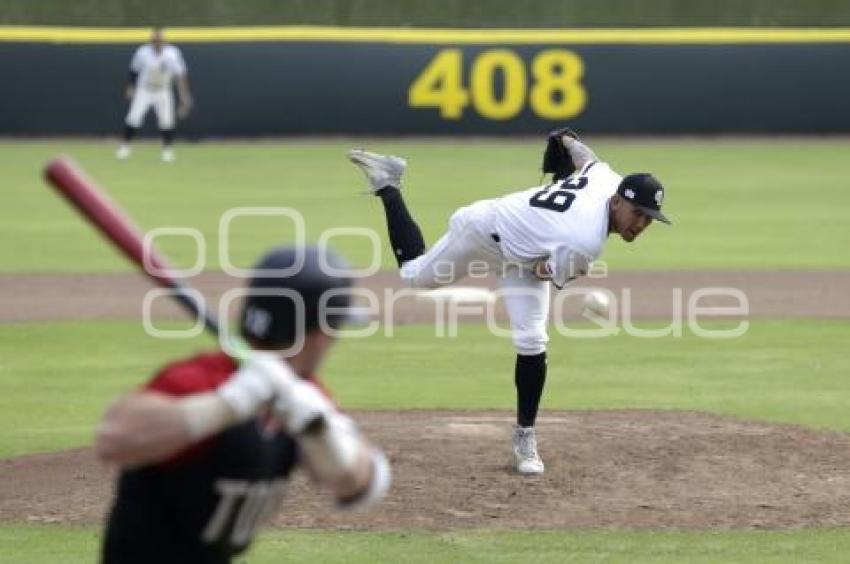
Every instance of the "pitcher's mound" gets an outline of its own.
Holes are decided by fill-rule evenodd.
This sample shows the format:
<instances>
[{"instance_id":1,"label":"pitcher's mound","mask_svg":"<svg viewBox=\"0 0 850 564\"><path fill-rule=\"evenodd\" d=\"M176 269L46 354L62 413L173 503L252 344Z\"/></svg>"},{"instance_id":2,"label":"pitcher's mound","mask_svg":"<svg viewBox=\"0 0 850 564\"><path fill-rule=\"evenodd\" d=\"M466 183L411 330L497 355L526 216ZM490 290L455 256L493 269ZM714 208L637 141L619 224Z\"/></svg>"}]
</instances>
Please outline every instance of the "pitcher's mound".
<instances>
[{"instance_id":1,"label":"pitcher's mound","mask_svg":"<svg viewBox=\"0 0 850 564\"><path fill-rule=\"evenodd\" d=\"M702 413L641 411L544 412L537 428L547 473L537 477L520 477L511 470L510 431L512 418L504 412L401 411L354 414L367 434L390 454L396 479L389 498L366 515L333 512L326 498L312 492L305 478L296 479L274 523L278 526L372 529L487 527L512 528L578 528L603 527L655 529L768 528L850 525L850 435L785 425L751 422ZM26 457L0 462L0 519L67 522L100 522L112 489L112 475L93 461L90 449Z\"/></svg>"}]
</instances>

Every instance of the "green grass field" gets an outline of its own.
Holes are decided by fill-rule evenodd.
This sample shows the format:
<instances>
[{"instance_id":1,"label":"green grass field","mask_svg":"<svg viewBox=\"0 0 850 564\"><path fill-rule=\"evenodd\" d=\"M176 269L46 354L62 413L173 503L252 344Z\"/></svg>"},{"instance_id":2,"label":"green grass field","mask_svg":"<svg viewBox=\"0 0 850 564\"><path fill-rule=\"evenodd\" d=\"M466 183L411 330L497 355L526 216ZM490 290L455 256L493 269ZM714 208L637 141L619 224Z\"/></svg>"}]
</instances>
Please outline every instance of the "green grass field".
<instances>
[{"instance_id":1,"label":"green grass field","mask_svg":"<svg viewBox=\"0 0 850 564\"><path fill-rule=\"evenodd\" d=\"M316 238L325 228L343 225L375 228L383 237L383 218L376 200L358 195L364 181L343 156L349 146L365 146L409 157L408 199L429 241L439 235L451 210L470 201L538 183L540 141L297 141L179 145L175 164L161 165L155 144L141 144L130 162L115 161L111 142L1 142L5 203L0 209L0 269L4 272L81 272L130 271L130 267L39 180L39 170L50 156L71 153L146 227L192 226L208 238L207 265L218 267L218 219L225 210L239 206L293 206L305 215L309 238ZM850 140L591 141L593 147L619 171L652 170L669 186L666 207L676 226L655 226L634 246L613 240L604 257L612 269L850 269L850 229L846 225ZM623 335L602 340L569 340L553 335L544 409L690 409L850 431L850 397L847 393L849 321L759 320L742 339L709 341L692 335L648 341ZM783 532L476 531L381 533L302 531L274 531L263 534L246 562L516 562L843 562L850 547L850 530L812 529ZM207 337L186 341L154 341L133 321L0 324L0 458L86 445L109 399L139 384L164 361L213 346ZM432 327L398 327L396 337L341 341L323 372L344 407L360 409L512 409L511 347L479 326L463 325L458 339L436 338ZM0 562L92 562L100 536L97 528L7 523L0 526ZM292 237L291 227L267 218L234 223L234 263L246 267L266 246ZM333 244L360 265L369 260L365 241L338 239ZM162 246L184 266L194 261L186 241L162 241ZM382 263L390 267L393 258L384 249Z\"/></svg>"},{"instance_id":2,"label":"green grass field","mask_svg":"<svg viewBox=\"0 0 850 564\"><path fill-rule=\"evenodd\" d=\"M579 562L623 564L642 563L680 564L684 562L699 564L734 563L845 562L850 545L850 535L842 529L817 529L791 532L766 532L750 531L714 533L575 531L509 531L426 533L413 531L402 533L374 533L291 531L264 532L247 556L238 561L243 564L267 564L312 562L348 564L373 562L446 563L458 562L487 563L529 562L538 563L568 563ZM61 562L71 564L93 562L99 546L96 531L90 528L62 526L8 525L0 528L0 544L7 548L4 555L11 562Z\"/></svg>"},{"instance_id":3,"label":"green grass field","mask_svg":"<svg viewBox=\"0 0 850 564\"><path fill-rule=\"evenodd\" d=\"M141 145L131 161L116 161L111 143L67 142L0 143L0 166L4 171L5 204L0 209L0 239L16 243L0 247L2 271L94 271L130 269L120 257L97 241L90 228L45 187L39 176L44 163L59 152L74 155L146 229L165 226L187 226L199 229L207 239L207 266L218 267L218 220L227 209L244 206L287 206L299 210L305 217L308 238L315 239L328 227L353 226L375 228L384 241L383 215L376 200L358 195L365 185L359 171L347 162L344 152L353 145L401 154L409 159L408 200L429 242L441 235L451 211L464 204L538 184L542 141L313 141L295 140L286 142L193 144L179 146L179 160L171 165L160 164L156 145ZM635 246L613 241L603 256L613 269L800 268L842 268L850 266L850 232L844 224L850 197L845 180L850 174L850 141L702 141L690 140L618 142L588 140L600 155L622 173L644 170L654 171L668 187L666 209L676 226L653 226ZM292 225L279 218L240 219L233 223L232 262L241 266L251 264L264 247L293 237ZM333 244L358 264L367 263L372 255L364 238L337 239ZM194 263L195 247L184 239L163 240L162 245L182 266ZM393 264L389 251L381 255L386 266Z\"/></svg>"},{"instance_id":4,"label":"green grass field","mask_svg":"<svg viewBox=\"0 0 850 564\"><path fill-rule=\"evenodd\" d=\"M850 324L842 321L793 321L754 321L745 337L728 340L701 339L686 331L684 337L653 340L650 348L647 340L622 334L614 338L558 341L564 337L553 336L544 409L621 409L634 408L691 409L850 431L850 400L846 393L850 360L846 353ZM0 325L0 443L0 457L81 446L90 442L93 426L110 398L143 383L159 366L173 358L214 346L209 337L186 341L160 341L146 336L137 321ZM431 326L399 326L393 339L379 334L367 339L341 340L322 372L341 404L350 409L512 409L514 405L512 363L514 353L508 342L491 335L484 326L462 325L459 338L436 338ZM428 372L423 374L422 359L428 359Z\"/></svg>"}]
</instances>

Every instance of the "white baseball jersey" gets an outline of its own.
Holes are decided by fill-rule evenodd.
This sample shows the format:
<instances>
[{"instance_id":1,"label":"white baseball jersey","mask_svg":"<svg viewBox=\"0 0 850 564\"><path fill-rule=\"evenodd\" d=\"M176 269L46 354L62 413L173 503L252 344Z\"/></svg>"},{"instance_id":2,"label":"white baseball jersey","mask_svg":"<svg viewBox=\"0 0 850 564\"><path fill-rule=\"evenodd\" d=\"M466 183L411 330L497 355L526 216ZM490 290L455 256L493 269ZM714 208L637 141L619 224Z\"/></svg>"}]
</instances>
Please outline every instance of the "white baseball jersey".
<instances>
[{"instance_id":1,"label":"white baseball jersey","mask_svg":"<svg viewBox=\"0 0 850 564\"><path fill-rule=\"evenodd\" d=\"M529 265L545 259L555 285L561 287L575 277L586 274L590 263L600 255L608 234L609 212L607 202L616 191L622 178L603 162L591 162L568 178L550 185L528 189L491 201L494 213L493 226L500 239L501 248L506 259Z\"/></svg>"},{"instance_id":2,"label":"white baseball jersey","mask_svg":"<svg viewBox=\"0 0 850 564\"><path fill-rule=\"evenodd\" d=\"M138 74L138 86L150 91L171 90L173 78L184 74L188 71L180 49L172 45L164 45L158 54L150 43L139 47L136 51L131 61L130 70Z\"/></svg>"},{"instance_id":3,"label":"white baseball jersey","mask_svg":"<svg viewBox=\"0 0 850 564\"><path fill-rule=\"evenodd\" d=\"M434 288L454 283L471 274L471 265L485 263L492 266L504 267L506 263L521 264L522 268L499 268L501 286L506 291L503 296L510 320L514 344L519 354L535 355L545 351L548 336L546 328L549 306L549 283L538 279L531 271L535 263L545 259L554 284L561 287L575 277L585 274L591 262L600 255L608 234L608 200L616 191L622 178L605 163L593 162L563 181L510 194L501 198L478 201L457 210L449 220L449 230L424 254L402 265L400 273L403 279L415 288Z\"/></svg>"}]
</instances>

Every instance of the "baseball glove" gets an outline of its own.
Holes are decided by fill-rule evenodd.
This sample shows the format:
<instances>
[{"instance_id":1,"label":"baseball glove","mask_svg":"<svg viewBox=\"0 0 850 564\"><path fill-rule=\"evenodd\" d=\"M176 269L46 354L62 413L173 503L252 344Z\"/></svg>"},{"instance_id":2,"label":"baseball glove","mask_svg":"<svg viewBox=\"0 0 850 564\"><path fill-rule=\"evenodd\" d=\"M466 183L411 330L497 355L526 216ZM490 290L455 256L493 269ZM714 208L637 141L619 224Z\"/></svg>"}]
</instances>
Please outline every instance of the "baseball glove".
<instances>
[{"instance_id":1,"label":"baseball glove","mask_svg":"<svg viewBox=\"0 0 850 564\"><path fill-rule=\"evenodd\" d=\"M547 139L547 145L544 153L542 169L544 173L552 173L554 181L566 178L576 170L571 157L568 151L561 140L562 136L566 135L578 140L579 136L569 128L565 127L549 133Z\"/></svg>"}]
</instances>

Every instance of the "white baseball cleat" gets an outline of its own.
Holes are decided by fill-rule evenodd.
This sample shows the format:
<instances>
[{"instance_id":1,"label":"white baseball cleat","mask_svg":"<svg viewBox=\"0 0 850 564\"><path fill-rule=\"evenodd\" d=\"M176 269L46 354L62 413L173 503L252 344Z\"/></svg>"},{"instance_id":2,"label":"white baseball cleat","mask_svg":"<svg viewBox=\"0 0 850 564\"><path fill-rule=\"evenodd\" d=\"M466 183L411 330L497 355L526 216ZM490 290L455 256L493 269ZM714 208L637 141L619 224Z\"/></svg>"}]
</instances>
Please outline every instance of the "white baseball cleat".
<instances>
[{"instance_id":1,"label":"white baseball cleat","mask_svg":"<svg viewBox=\"0 0 850 564\"><path fill-rule=\"evenodd\" d=\"M381 189L389 186L401 189L402 176L408 163L402 158L390 155L382 155L358 149L351 149L347 154L350 161L359 167L366 175L369 185L370 192L374 194Z\"/></svg>"},{"instance_id":2,"label":"white baseball cleat","mask_svg":"<svg viewBox=\"0 0 850 564\"><path fill-rule=\"evenodd\" d=\"M116 152L116 157L120 160L124 160L130 157L132 151L130 146L125 144L121 144Z\"/></svg>"},{"instance_id":3,"label":"white baseball cleat","mask_svg":"<svg viewBox=\"0 0 850 564\"><path fill-rule=\"evenodd\" d=\"M175 155L173 149L167 148L163 149L161 157L163 162L169 163L175 161Z\"/></svg>"},{"instance_id":4,"label":"white baseball cleat","mask_svg":"<svg viewBox=\"0 0 850 564\"><path fill-rule=\"evenodd\" d=\"M535 475L544 473L544 464L537 451L535 431L534 427L525 427L515 426L513 436L513 448L516 460L516 469L519 474L528 475Z\"/></svg>"}]
</instances>

